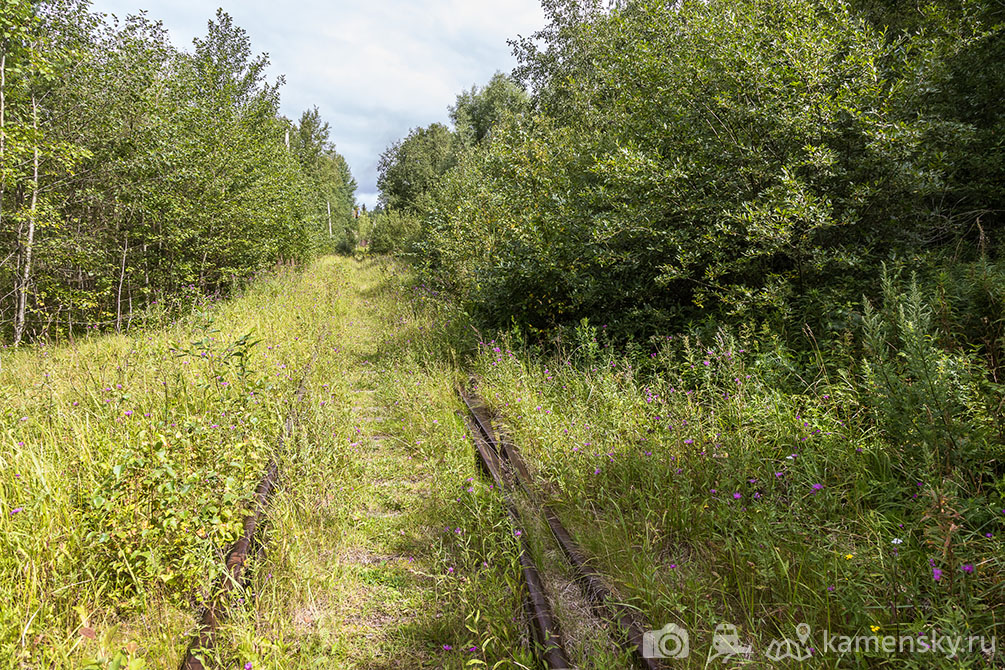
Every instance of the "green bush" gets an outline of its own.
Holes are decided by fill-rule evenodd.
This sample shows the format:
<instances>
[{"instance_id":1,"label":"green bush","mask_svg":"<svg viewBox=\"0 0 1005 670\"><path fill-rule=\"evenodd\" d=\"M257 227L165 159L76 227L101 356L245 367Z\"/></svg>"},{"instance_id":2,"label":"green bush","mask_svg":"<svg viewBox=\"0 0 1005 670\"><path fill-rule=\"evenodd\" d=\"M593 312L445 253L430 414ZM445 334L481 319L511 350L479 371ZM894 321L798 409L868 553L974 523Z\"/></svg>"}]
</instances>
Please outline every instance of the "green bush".
<instances>
[{"instance_id":1,"label":"green bush","mask_svg":"<svg viewBox=\"0 0 1005 670\"><path fill-rule=\"evenodd\" d=\"M411 213L396 209L381 211L375 215L369 234L369 249L374 253L400 253L410 251L416 243L420 225L416 216Z\"/></svg>"},{"instance_id":2,"label":"green bush","mask_svg":"<svg viewBox=\"0 0 1005 670\"><path fill-rule=\"evenodd\" d=\"M994 57L999 32L990 15L923 10L925 30L888 32L855 6L836 0L717 0L712 2L630 3L603 10L597 3L547 2L552 24L533 39L517 41L520 80L534 93L533 108L499 115L492 133L455 154L456 164L431 184L419 205L424 227L418 241L423 263L488 323L503 327L513 322L545 332L590 317L637 341L683 322L715 316L760 321L799 333L805 323L824 336L852 328L863 286L877 287L882 263L932 262L943 268L953 250L964 250L958 260L975 261L974 248L994 257L1000 244L1000 190L987 185L999 169L996 134L1001 115L988 111L984 93L962 94L978 81L996 91L1001 72Z\"/></svg>"}]
</instances>

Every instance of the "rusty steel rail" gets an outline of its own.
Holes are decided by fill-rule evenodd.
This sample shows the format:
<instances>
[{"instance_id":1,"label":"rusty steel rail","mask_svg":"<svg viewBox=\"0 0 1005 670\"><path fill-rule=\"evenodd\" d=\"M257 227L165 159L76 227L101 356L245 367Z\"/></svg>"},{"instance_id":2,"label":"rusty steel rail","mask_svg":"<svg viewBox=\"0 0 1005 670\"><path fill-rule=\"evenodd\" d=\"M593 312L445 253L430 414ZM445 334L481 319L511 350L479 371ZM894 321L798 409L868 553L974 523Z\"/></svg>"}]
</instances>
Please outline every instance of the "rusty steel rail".
<instances>
[{"instance_id":1,"label":"rusty steel rail","mask_svg":"<svg viewBox=\"0 0 1005 670\"><path fill-rule=\"evenodd\" d=\"M522 577L527 588L532 633L541 650L541 658L550 670L568 670L573 667L563 647L556 620L551 610L540 574L530 554L530 549L525 534L520 534L520 561ZM508 513L515 526L522 526L519 513L509 496L505 492L505 483L499 458L488 441L480 435L478 426L468 422L482 468L488 473L500 490Z\"/></svg>"},{"instance_id":2,"label":"rusty steel rail","mask_svg":"<svg viewBox=\"0 0 1005 670\"><path fill-rule=\"evenodd\" d=\"M225 619L226 600L229 594L243 587L247 582L245 571L252 548L257 546L256 556L264 556L264 545L257 534L261 527L267 507L279 478L279 467L277 459L272 456L255 491L253 509L244 519L242 536L229 548L225 563L225 571L210 601L203 609L197 630L189 646L180 670L207 670L202 658L202 652L210 650L214 646L216 632ZM286 436L290 436L296 423L297 409L306 391L306 381L318 354L317 346L299 384L294 402L283 425L284 430L279 439L280 450Z\"/></svg>"},{"instance_id":3,"label":"rusty steel rail","mask_svg":"<svg viewBox=\"0 0 1005 670\"><path fill-rule=\"evenodd\" d=\"M574 540L551 505L544 501L526 464L515 445L508 441L497 438L491 426L491 419L485 414L481 400L462 391L460 395L484 439L491 447L496 458L501 458L510 464L515 472L515 479L531 501L542 509L546 520L557 542L577 576L585 593L599 618L615 621L624 637L630 644L630 651L638 664L647 670L660 670L665 667L661 662L644 654L643 647L644 629L628 609L617 605L617 601L599 573L591 568L587 556ZM496 469L502 469L498 463Z\"/></svg>"},{"instance_id":4,"label":"rusty steel rail","mask_svg":"<svg viewBox=\"0 0 1005 670\"><path fill-rule=\"evenodd\" d=\"M278 480L278 465L274 459L269 464L263 477L256 489L254 511L245 517L242 536L232 546L226 560L226 571L216 592L216 597L212 599L203 611L198 630L187 652L181 670L204 670L205 666L199 652L210 648L213 644L216 631L222 622L226 596L240 587L244 582L243 578L247 559L270 497Z\"/></svg>"}]
</instances>

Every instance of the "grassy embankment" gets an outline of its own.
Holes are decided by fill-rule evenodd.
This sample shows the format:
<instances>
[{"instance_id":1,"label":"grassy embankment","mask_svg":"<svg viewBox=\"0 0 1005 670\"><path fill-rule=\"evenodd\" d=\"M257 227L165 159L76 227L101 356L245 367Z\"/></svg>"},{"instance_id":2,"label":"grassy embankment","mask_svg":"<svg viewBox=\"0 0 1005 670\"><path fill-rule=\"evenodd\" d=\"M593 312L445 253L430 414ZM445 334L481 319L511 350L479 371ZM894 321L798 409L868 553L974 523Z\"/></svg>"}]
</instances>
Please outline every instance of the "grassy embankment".
<instances>
[{"instance_id":1,"label":"grassy embankment","mask_svg":"<svg viewBox=\"0 0 1005 670\"><path fill-rule=\"evenodd\" d=\"M75 346L5 353L0 381L5 442L0 457L0 653L4 667L111 667L117 657L135 667L175 668L181 662L199 607L222 572L222 552L236 536L251 493L271 455L282 463L282 481L267 517L267 556L252 567L252 585L231 607L217 652L223 667L420 667L459 666L471 658L508 658L520 645L514 612L512 542L493 495L466 481L478 475L453 396L455 377L444 341L444 319L388 263L324 259L305 272L262 281L239 298L162 331L91 338ZM293 433L279 450L279 429L315 352Z\"/></svg>"},{"instance_id":2,"label":"grassy embankment","mask_svg":"<svg viewBox=\"0 0 1005 670\"><path fill-rule=\"evenodd\" d=\"M845 367L822 366L816 378L798 378L777 343L724 335L709 345L674 337L640 360L607 353L601 335L585 327L569 352L546 359L529 353L511 336L473 348L465 319L390 262L324 259L305 271L263 281L210 313L189 318L170 329L126 337L102 336L71 346L6 354L0 381L5 431L1 462L0 655L23 667L108 667L117 655L139 667L177 667L197 615L192 599L207 596L220 572L222 551L238 532L242 508L270 455L281 460L283 479L268 514L265 557L253 564L251 587L232 603L217 653L224 667L464 667L470 662L518 668L530 663L517 611L514 533L493 490L479 476L453 389L473 365L486 399L496 406L533 469L549 482L555 506L623 598L658 626L673 622L690 630L692 655L681 667L704 667L716 624L733 622L759 664L772 638L795 637L795 624L809 623L816 648L823 629L842 634L994 635L1002 599L1001 486L994 486L996 426L966 364L935 349L924 336L923 314L912 312L918 337L903 323L879 340L910 355L911 369L875 350L866 366L849 353ZM528 529L580 667L624 667L594 628L544 528L531 522ZM822 666L981 667L982 653L845 656L820 649L814 663ZM303 378L306 391L291 434L279 449L279 429Z\"/></svg>"}]
</instances>

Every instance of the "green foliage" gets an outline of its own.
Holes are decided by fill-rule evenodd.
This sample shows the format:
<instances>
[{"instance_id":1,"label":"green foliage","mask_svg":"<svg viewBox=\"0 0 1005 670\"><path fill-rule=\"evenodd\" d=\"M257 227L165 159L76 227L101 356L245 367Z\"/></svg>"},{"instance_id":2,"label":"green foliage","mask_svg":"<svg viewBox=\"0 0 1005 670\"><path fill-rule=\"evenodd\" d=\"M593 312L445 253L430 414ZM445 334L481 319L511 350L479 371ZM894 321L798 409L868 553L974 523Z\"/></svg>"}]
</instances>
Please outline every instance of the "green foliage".
<instances>
[{"instance_id":1,"label":"green foliage","mask_svg":"<svg viewBox=\"0 0 1005 670\"><path fill-rule=\"evenodd\" d=\"M878 312L866 301L863 319L866 353L862 363L868 392L864 401L872 406L877 423L889 443L896 446L898 469L903 467L906 478L917 477L919 470L928 473L934 486L955 470L964 469L971 478L978 481L1002 470L1001 458L1005 455L1000 446L991 449L994 423L981 395L985 370L963 353L952 354L938 348L932 322L933 312L922 295L916 280L912 280L905 292L891 276L883 275L883 310Z\"/></svg>"},{"instance_id":2,"label":"green foliage","mask_svg":"<svg viewBox=\"0 0 1005 670\"><path fill-rule=\"evenodd\" d=\"M965 132L931 137L937 150L945 153L954 170L946 187L955 206L950 213L956 223L973 226L968 239L982 246L995 244L997 257L1001 257L1003 246L1002 233L1005 208L1005 193L1000 186L1005 180L1005 111L998 102L1005 94L1005 9L999 9L997 26L953 36L953 48L948 50L924 99L927 113L937 115Z\"/></svg>"},{"instance_id":3,"label":"green foliage","mask_svg":"<svg viewBox=\"0 0 1005 670\"><path fill-rule=\"evenodd\" d=\"M939 250L963 250L958 259L975 261L981 251L995 258L1001 245L1000 106L991 101L1002 93L1000 32L990 11L953 10L935 4L887 32L875 14L837 0L724 0L676 3L608 3L553 0L544 4L551 24L533 37L516 41L518 80L532 91L533 107L523 106L516 87L499 75L484 89L463 93L451 110L458 138L457 164L409 206L420 210L426 227L420 238L425 265L490 324L520 323L542 330L573 323L585 316L611 323L623 336L641 339L682 320L700 320L712 314L762 320L798 333L805 322L822 334L849 328L863 286L877 286L881 263L920 256L943 264ZM485 117L492 119L492 133L481 131Z\"/></svg>"},{"instance_id":4,"label":"green foliage","mask_svg":"<svg viewBox=\"0 0 1005 670\"><path fill-rule=\"evenodd\" d=\"M322 122L316 107L303 113L299 122L293 129L290 146L304 175L304 199L308 206L307 219L304 224L310 228L315 248L329 253L336 252L346 253L355 246L358 231L354 216L356 181L352 176L347 162L336 150L329 136L330 130L328 122Z\"/></svg>"},{"instance_id":5,"label":"green foliage","mask_svg":"<svg viewBox=\"0 0 1005 670\"><path fill-rule=\"evenodd\" d=\"M175 50L162 26L143 15L129 17L121 24L107 24L80 3L48 0L4 4L5 103L0 208L0 296L0 332L18 331L20 294L25 295L24 334L38 337L80 334L81 328L126 327L146 309L172 303L179 293L193 289L204 295L223 295L243 280L283 262L300 262L351 237L355 182L314 109L305 113L298 126L278 116L279 84L265 81L266 56L254 56L248 35L221 11L190 53ZM37 179L32 164L36 150L40 161ZM327 203L331 203L332 232L329 236Z\"/></svg>"},{"instance_id":6,"label":"green foliage","mask_svg":"<svg viewBox=\"0 0 1005 670\"><path fill-rule=\"evenodd\" d=\"M393 209L388 210L380 210L372 215L372 223L368 235L368 247L371 252L380 254L391 253L405 253L410 252L416 243L420 230L420 223L417 217L409 212Z\"/></svg>"},{"instance_id":7,"label":"green foliage","mask_svg":"<svg viewBox=\"0 0 1005 670\"><path fill-rule=\"evenodd\" d=\"M414 128L404 140L396 142L386 149L379 159L377 184L381 192L381 205L387 208L396 209L421 210L420 199L436 182L439 177L455 162L454 149L455 140L449 129L441 124L435 123L425 128Z\"/></svg>"},{"instance_id":8,"label":"green foliage","mask_svg":"<svg viewBox=\"0 0 1005 670\"><path fill-rule=\"evenodd\" d=\"M306 279L299 273L279 273L248 288L239 300L219 302L164 329L146 328L141 334L96 336L69 346L49 346L6 352L0 372L0 421L5 426L0 464L0 584L9 605L0 609L0 654L4 667L84 667L92 659L105 669L120 652L155 667L179 666L196 608L211 595L224 569L224 557L237 534L268 461L275 458L282 417L287 414L315 344L337 310L335 298L340 283L331 281L331 263ZM334 439L330 428L311 440L330 461Z\"/></svg>"},{"instance_id":9,"label":"green foliage","mask_svg":"<svg viewBox=\"0 0 1005 670\"><path fill-rule=\"evenodd\" d=\"M512 317L539 330L595 313L604 297L601 280L610 288L619 282L618 276L591 276L591 256L595 246L589 235L590 216L576 192L576 180L583 161L578 157L584 141L569 130L558 128L548 118L540 117L524 123L506 123L495 130L487 151L468 153L462 163L446 174L432 195L420 244L427 266L444 283L459 293L487 322L497 325L508 323Z\"/></svg>"},{"instance_id":10,"label":"green foliage","mask_svg":"<svg viewBox=\"0 0 1005 670\"><path fill-rule=\"evenodd\" d=\"M933 281L937 298L934 319L943 346L965 352L973 348L982 357L994 381L1000 383L1005 380L1005 285L1005 267L1000 263L993 263L984 257L972 263L948 263L940 269ZM1005 437L1005 418L1002 418L1001 434Z\"/></svg>"},{"instance_id":11,"label":"green foliage","mask_svg":"<svg viewBox=\"0 0 1005 670\"><path fill-rule=\"evenodd\" d=\"M1005 398L1002 386L985 386L986 370L961 355L938 347L932 309L916 285L887 276L879 290L879 306L859 315L867 324L866 354L859 360L838 349L820 352L813 371L793 364L793 351L749 325L707 336L691 333L656 338L632 355L613 349L605 331L585 321L547 358L527 349L518 332L481 344L475 364L481 394L502 414L506 428L600 572L611 577L622 598L657 622L676 621L690 631L693 648L710 640L715 622L734 622L759 658L772 639L790 636L794 624L809 623L818 644L822 629L834 635L902 634L995 635L1000 606L1003 440L992 430L994 406ZM819 646L818 667L842 667L859 660L864 667L982 667L979 649L952 659L941 655L838 657ZM692 654L689 667L704 667L705 656Z\"/></svg>"},{"instance_id":12,"label":"green foliage","mask_svg":"<svg viewBox=\"0 0 1005 670\"><path fill-rule=\"evenodd\" d=\"M276 273L248 287L240 297L210 305L166 328L97 336L74 344L5 351L0 372L0 559L0 668L180 668L202 606L222 583L225 559L268 461L278 462L280 477L245 565L244 578L222 602L223 621L206 667L265 668L414 667L417 659L440 668L533 666L523 630L518 544L496 487L476 482L478 471L455 391L457 346L467 351L472 332L449 304L415 284L407 267L378 258L363 262L328 256L303 271Z\"/></svg>"},{"instance_id":13,"label":"green foliage","mask_svg":"<svg viewBox=\"0 0 1005 670\"><path fill-rule=\"evenodd\" d=\"M243 508L264 465L264 453L245 444L233 444L234 460L227 463L213 462L180 433L169 438L160 434L116 453L116 462L107 464L97 485L84 502L81 526L88 549L85 556L85 570L100 577L133 607L140 607L147 592L166 590L180 600L188 595L173 590L218 569L214 548L229 546L240 534Z\"/></svg>"},{"instance_id":14,"label":"green foliage","mask_svg":"<svg viewBox=\"0 0 1005 670\"><path fill-rule=\"evenodd\" d=\"M500 124L507 115L518 115L529 109L529 99L524 90L511 78L501 73L496 73L485 86L480 88L476 86L458 95L455 103L449 110L455 130L465 145L477 144L486 140L493 128Z\"/></svg>"},{"instance_id":15,"label":"green foliage","mask_svg":"<svg viewBox=\"0 0 1005 670\"><path fill-rule=\"evenodd\" d=\"M83 496L81 525L85 546L84 570L105 580L132 607L140 607L151 593L167 592L183 598L175 589L218 572L216 548L230 546L240 534L243 514L267 461L268 451L255 437L237 441L228 448L233 457L221 460L215 449L207 449L196 426L190 424L171 435L141 433L135 442L121 446L110 461L99 464L95 487ZM210 316L195 329L199 337L186 346L171 345L182 366L193 365L204 370L193 386L213 402L221 418L233 424L254 425L267 417L252 399L266 389L260 374L249 366L251 351L256 344L248 333L227 344L218 341L219 332ZM118 401L130 402L129 394L123 393Z\"/></svg>"}]
</instances>

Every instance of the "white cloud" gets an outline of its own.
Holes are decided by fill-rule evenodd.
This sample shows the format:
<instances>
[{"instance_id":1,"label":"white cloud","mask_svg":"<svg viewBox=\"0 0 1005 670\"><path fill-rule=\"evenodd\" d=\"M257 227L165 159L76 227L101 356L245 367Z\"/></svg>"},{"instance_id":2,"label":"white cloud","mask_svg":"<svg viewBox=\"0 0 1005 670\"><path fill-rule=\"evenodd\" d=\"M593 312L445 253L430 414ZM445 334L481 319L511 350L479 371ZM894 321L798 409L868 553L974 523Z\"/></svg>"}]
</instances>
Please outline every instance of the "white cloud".
<instances>
[{"instance_id":1,"label":"white cloud","mask_svg":"<svg viewBox=\"0 0 1005 670\"><path fill-rule=\"evenodd\" d=\"M348 161L359 184L359 198L371 207L376 197L376 159L390 141L405 135L412 127L447 121L447 107L461 90L486 82L495 71L510 71L515 64L506 39L530 34L544 25L544 17L537 0L504 0L489 3L458 0L372 0L368 2L322 2L318 0L279 5L261 0L218 0L250 37L255 51L270 54L273 75L285 74L282 111L295 120L303 110L315 105L332 127L333 140ZM177 46L187 48L193 37L202 36L215 11L197 0L93 0L94 10L124 15L148 9L150 18L163 20Z\"/></svg>"}]
</instances>

